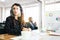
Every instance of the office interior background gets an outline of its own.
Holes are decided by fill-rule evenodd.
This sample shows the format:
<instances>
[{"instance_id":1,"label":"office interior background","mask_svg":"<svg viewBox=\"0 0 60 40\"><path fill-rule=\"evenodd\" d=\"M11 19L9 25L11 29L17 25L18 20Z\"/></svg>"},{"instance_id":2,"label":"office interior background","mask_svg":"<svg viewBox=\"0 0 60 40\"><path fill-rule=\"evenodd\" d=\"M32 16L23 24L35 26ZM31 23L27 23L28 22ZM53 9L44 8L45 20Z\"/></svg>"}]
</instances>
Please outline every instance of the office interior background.
<instances>
[{"instance_id":1,"label":"office interior background","mask_svg":"<svg viewBox=\"0 0 60 40\"><path fill-rule=\"evenodd\" d=\"M24 15L24 19L27 23L28 22L28 18L31 17L33 18L33 22L36 22L39 30L41 31L45 31L50 29L51 30L58 30L60 26L60 0L0 0L0 23L2 23L6 21L6 16L7 18L10 14L10 9L12 5L12 4L16 3L20 3L22 6Z\"/></svg>"}]
</instances>

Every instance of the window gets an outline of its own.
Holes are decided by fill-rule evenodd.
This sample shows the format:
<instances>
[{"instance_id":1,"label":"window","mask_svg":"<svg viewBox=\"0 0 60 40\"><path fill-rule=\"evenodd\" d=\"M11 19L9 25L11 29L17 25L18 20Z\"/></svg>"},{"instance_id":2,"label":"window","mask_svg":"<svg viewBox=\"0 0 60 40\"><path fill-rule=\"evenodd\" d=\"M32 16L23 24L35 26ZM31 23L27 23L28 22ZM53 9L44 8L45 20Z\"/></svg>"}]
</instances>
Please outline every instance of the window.
<instances>
[{"instance_id":1,"label":"window","mask_svg":"<svg viewBox=\"0 0 60 40\"><path fill-rule=\"evenodd\" d=\"M2 16L2 22L6 20L6 16L7 18L10 14L10 8L3 8L3 16L2 14L3 18Z\"/></svg>"},{"instance_id":2,"label":"window","mask_svg":"<svg viewBox=\"0 0 60 40\"><path fill-rule=\"evenodd\" d=\"M0 7L0 21L1 23L1 18L2 16L1 17L2 13L1 15L2 12Z\"/></svg>"},{"instance_id":3,"label":"window","mask_svg":"<svg viewBox=\"0 0 60 40\"><path fill-rule=\"evenodd\" d=\"M36 22L38 27L42 26L41 25L41 15L40 17L41 13L39 12L41 12L40 8L40 4L36 5L34 7L34 5L27 7L23 8L24 14L24 19L27 23L28 22L28 18L31 17L33 18L33 22Z\"/></svg>"}]
</instances>

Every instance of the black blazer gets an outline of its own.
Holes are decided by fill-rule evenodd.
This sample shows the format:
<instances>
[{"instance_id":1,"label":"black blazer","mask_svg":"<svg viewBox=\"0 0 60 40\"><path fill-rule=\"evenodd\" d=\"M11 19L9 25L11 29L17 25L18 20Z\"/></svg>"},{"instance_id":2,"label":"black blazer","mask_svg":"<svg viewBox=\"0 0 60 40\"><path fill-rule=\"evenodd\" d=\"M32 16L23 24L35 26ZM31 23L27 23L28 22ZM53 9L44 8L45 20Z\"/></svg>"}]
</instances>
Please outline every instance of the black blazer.
<instances>
[{"instance_id":1,"label":"black blazer","mask_svg":"<svg viewBox=\"0 0 60 40\"><path fill-rule=\"evenodd\" d=\"M21 24L20 26L18 20L16 20L11 16L10 16L6 18L5 28L4 26L5 30L5 32L12 35L21 35ZM14 23L13 18L15 21L15 26Z\"/></svg>"}]
</instances>

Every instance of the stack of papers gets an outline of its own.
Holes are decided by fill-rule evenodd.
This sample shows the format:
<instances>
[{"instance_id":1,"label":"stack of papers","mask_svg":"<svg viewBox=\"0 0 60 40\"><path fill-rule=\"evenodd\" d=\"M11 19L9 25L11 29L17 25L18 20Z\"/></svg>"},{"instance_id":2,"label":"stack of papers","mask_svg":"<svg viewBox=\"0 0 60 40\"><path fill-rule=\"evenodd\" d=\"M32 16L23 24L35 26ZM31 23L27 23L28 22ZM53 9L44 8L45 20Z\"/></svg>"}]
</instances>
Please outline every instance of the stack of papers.
<instances>
[{"instance_id":1,"label":"stack of papers","mask_svg":"<svg viewBox=\"0 0 60 40\"><path fill-rule=\"evenodd\" d=\"M22 36L18 36L11 38L11 40L21 40L22 38Z\"/></svg>"}]
</instances>

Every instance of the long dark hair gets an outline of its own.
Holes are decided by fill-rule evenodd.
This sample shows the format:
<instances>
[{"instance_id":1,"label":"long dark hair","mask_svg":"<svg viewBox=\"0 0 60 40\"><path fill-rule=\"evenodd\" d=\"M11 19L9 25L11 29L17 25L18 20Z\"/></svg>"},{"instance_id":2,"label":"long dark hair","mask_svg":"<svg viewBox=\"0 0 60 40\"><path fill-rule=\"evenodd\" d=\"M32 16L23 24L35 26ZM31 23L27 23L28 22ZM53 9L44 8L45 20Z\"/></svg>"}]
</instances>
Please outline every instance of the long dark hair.
<instances>
[{"instance_id":1,"label":"long dark hair","mask_svg":"<svg viewBox=\"0 0 60 40\"><path fill-rule=\"evenodd\" d=\"M21 5L17 3L14 3L11 8L10 13L13 18L14 26L15 24L14 20L15 22L14 18L13 7L14 5L15 7L15 5L20 7L21 15L21 17L18 17L18 20L21 25L22 21L23 19L24 21L22 14L23 16L23 11Z\"/></svg>"},{"instance_id":2,"label":"long dark hair","mask_svg":"<svg viewBox=\"0 0 60 40\"><path fill-rule=\"evenodd\" d=\"M20 7L21 14L22 16L23 12L21 5L17 3L14 3L12 6L10 12L12 17L13 15L14 17L13 10L13 6L15 6L15 5Z\"/></svg>"}]
</instances>

